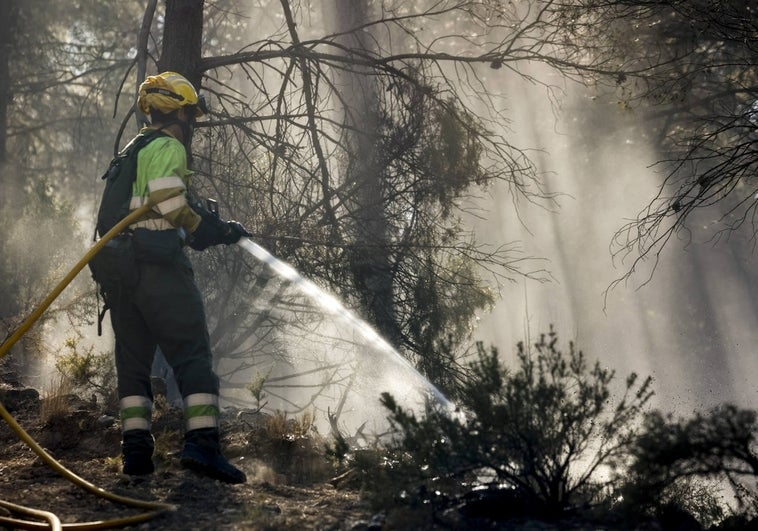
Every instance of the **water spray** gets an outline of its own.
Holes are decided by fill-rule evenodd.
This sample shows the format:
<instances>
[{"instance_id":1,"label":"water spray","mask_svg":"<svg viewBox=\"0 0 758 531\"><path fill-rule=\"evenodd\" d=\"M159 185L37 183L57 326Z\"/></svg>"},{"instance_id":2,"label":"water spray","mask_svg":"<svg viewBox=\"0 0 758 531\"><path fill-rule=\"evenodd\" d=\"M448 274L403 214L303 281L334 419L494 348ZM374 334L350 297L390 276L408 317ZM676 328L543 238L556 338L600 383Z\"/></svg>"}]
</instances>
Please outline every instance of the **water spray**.
<instances>
[{"instance_id":1,"label":"water spray","mask_svg":"<svg viewBox=\"0 0 758 531\"><path fill-rule=\"evenodd\" d=\"M411 364L366 322L344 306L340 301L308 279L303 276L291 266L275 257L264 248L248 238L239 239L238 245L260 262L266 265L278 276L300 290L302 294L314 302L325 312L334 316L357 331L363 340L385 355L390 361L418 378L430 392L434 401L447 410L452 411L455 407L436 387L422 376Z\"/></svg>"}]
</instances>

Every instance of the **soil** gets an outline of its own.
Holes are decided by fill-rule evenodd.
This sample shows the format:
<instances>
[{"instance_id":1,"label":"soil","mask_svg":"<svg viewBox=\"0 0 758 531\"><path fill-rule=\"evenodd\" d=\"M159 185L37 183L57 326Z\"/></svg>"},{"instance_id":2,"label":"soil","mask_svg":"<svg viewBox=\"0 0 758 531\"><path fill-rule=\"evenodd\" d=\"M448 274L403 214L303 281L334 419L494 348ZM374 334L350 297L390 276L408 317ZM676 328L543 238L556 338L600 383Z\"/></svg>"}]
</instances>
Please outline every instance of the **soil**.
<instances>
[{"instance_id":1,"label":"soil","mask_svg":"<svg viewBox=\"0 0 758 531\"><path fill-rule=\"evenodd\" d=\"M302 433L304 427L290 421L242 412L225 412L222 423L224 453L231 462L245 471L249 480L242 485L230 485L202 477L181 467L177 453L181 446L181 412L157 401L153 432L156 438L155 473L140 477L129 477L121 474L120 451L120 427L112 416L104 415L98 403L71 396L59 398L57 405L41 402L35 390L11 390L0 381L0 400L23 429L65 468L105 491L126 497L168 503L177 507L146 521L131 524L131 529L154 530L351 529L378 529L376 518L354 484L332 479L345 472L324 456L324 440L312 433ZM148 511L105 500L65 479L33 452L5 422L0 422L0 500L25 507L52 512L65 524L117 519L143 514ZM1 503L0 516L31 521L33 517L7 511Z\"/></svg>"}]
</instances>

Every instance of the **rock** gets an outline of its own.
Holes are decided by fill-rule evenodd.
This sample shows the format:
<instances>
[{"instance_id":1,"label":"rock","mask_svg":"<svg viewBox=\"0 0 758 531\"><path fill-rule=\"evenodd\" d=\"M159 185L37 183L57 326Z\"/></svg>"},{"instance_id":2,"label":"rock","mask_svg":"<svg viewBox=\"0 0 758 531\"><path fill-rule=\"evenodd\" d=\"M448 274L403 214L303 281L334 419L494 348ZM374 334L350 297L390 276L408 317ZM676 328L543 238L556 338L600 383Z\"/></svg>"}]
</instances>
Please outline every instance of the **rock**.
<instances>
[{"instance_id":1,"label":"rock","mask_svg":"<svg viewBox=\"0 0 758 531\"><path fill-rule=\"evenodd\" d=\"M7 384L0 384L0 401L9 412L24 410L28 411L30 407L39 408L40 395L36 389L30 388L20 388L12 387Z\"/></svg>"},{"instance_id":2,"label":"rock","mask_svg":"<svg viewBox=\"0 0 758 531\"><path fill-rule=\"evenodd\" d=\"M107 415L101 415L97 420L97 425L104 428L110 427L115 424L115 419L113 416Z\"/></svg>"},{"instance_id":3,"label":"rock","mask_svg":"<svg viewBox=\"0 0 758 531\"><path fill-rule=\"evenodd\" d=\"M329 480L330 485L337 489L354 488L360 486L361 478L360 472L355 468L350 468L345 472Z\"/></svg>"},{"instance_id":4,"label":"rock","mask_svg":"<svg viewBox=\"0 0 758 531\"><path fill-rule=\"evenodd\" d=\"M386 513L381 512L374 515L369 523L368 528L369 531L380 531L384 526L386 519Z\"/></svg>"}]
</instances>

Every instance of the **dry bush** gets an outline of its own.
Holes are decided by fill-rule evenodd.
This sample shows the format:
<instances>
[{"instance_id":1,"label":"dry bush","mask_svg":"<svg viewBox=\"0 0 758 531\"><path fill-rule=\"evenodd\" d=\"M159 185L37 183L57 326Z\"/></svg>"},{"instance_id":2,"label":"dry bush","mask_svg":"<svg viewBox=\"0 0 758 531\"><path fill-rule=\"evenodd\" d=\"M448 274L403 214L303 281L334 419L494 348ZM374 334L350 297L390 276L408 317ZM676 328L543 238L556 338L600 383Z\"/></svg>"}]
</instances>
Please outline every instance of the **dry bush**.
<instances>
[{"instance_id":1,"label":"dry bush","mask_svg":"<svg viewBox=\"0 0 758 531\"><path fill-rule=\"evenodd\" d=\"M48 424L52 419L66 416L71 413L70 397L73 387L69 379L63 374L53 378L44 393L41 401L40 414L40 419L43 425Z\"/></svg>"},{"instance_id":2,"label":"dry bush","mask_svg":"<svg viewBox=\"0 0 758 531\"><path fill-rule=\"evenodd\" d=\"M56 363L56 369L68 380L72 390L77 392L83 396L90 396L94 395L100 399L107 409L117 410L118 400L116 390L116 376L115 363L113 357L110 353L94 353L94 347L82 348L77 339L69 338L64 342L64 352L60 354Z\"/></svg>"},{"instance_id":3,"label":"dry bush","mask_svg":"<svg viewBox=\"0 0 758 531\"><path fill-rule=\"evenodd\" d=\"M324 439L318 432L315 425L315 414L311 411L307 410L300 415L290 419L286 413L278 411L264 419L262 429L253 433L249 443L261 459L272 467L275 472L286 475L289 481L294 483L305 484L324 480L332 475L335 470L330 460L326 456L326 444Z\"/></svg>"}]
</instances>

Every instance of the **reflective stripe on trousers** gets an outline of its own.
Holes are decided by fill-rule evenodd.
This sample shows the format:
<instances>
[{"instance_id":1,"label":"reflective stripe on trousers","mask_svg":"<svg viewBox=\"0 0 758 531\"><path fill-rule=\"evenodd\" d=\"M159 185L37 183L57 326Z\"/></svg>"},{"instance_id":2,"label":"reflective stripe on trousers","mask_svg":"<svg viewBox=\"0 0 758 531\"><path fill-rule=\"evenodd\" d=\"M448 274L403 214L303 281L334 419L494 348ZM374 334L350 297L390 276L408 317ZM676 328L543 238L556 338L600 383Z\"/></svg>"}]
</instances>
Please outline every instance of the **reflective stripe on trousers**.
<instances>
[{"instance_id":1,"label":"reflective stripe on trousers","mask_svg":"<svg viewBox=\"0 0 758 531\"><path fill-rule=\"evenodd\" d=\"M197 393L189 395L184 398L184 410L186 426L186 431L204 428L218 428L219 424L218 420L219 416L219 399L218 395L207 393Z\"/></svg>"},{"instance_id":2,"label":"reflective stripe on trousers","mask_svg":"<svg viewBox=\"0 0 758 531\"><path fill-rule=\"evenodd\" d=\"M120 415L122 427L122 431L137 430L150 430L151 426L152 408L152 402L149 398L144 396L133 395L122 398L119 403L120 409Z\"/></svg>"}]
</instances>

